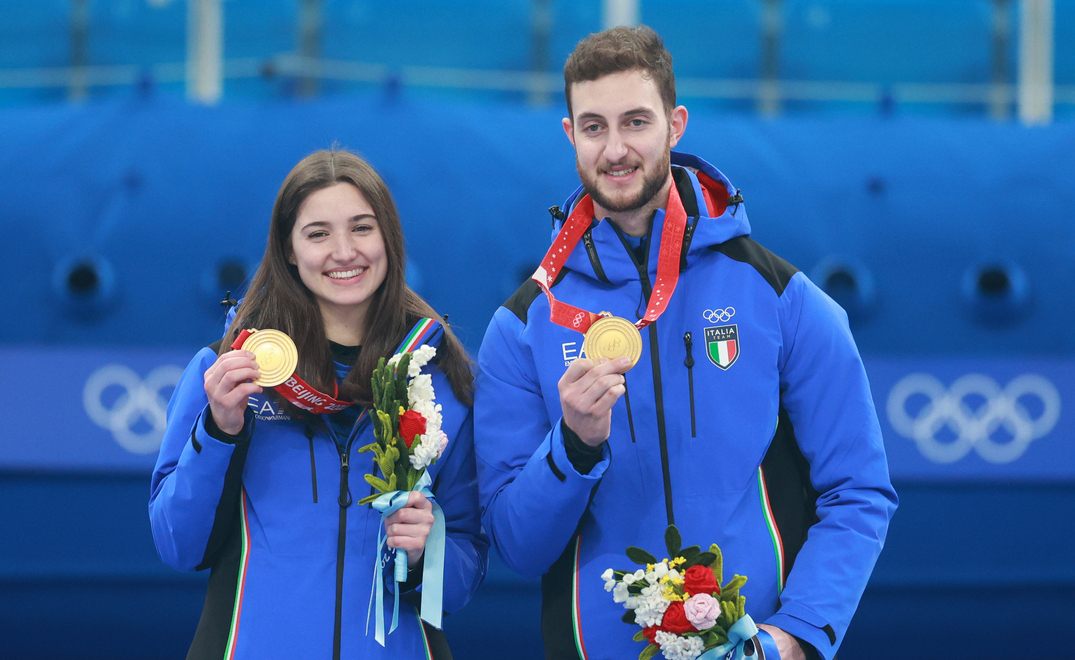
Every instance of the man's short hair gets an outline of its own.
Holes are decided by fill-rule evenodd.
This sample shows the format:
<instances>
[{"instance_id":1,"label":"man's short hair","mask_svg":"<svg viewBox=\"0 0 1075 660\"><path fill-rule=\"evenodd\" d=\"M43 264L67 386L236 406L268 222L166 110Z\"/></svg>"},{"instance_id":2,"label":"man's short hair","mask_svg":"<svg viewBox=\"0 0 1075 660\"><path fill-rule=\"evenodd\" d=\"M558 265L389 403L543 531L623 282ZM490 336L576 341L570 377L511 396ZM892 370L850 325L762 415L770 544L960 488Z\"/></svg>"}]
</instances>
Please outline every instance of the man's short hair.
<instances>
[{"instance_id":1,"label":"man's short hair","mask_svg":"<svg viewBox=\"0 0 1075 660\"><path fill-rule=\"evenodd\" d=\"M609 74L638 69L656 83L666 112L670 112L676 105L676 92L671 55L664 47L662 38L648 26L628 27L621 26L590 35L580 42L566 61L564 69L565 91L569 114L572 114L571 86L576 82L593 81Z\"/></svg>"}]
</instances>

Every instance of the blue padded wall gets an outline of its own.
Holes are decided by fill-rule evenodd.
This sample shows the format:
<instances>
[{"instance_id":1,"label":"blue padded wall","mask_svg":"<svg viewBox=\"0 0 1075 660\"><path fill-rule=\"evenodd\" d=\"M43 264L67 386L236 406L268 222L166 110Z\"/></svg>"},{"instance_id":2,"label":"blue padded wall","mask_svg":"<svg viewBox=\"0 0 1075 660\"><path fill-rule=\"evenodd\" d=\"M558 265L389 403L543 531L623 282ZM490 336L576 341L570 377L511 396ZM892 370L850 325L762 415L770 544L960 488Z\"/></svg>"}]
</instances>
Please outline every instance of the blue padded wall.
<instances>
[{"instance_id":1,"label":"blue padded wall","mask_svg":"<svg viewBox=\"0 0 1075 660\"><path fill-rule=\"evenodd\" d=\"M121 98L83 106L0 110L0 221L5 239L0 248L0 360L6 389L0 413L8 421L0 448L0 656L54 658L182 658L199 612L206 576L175 573L157 561L145 511L152 454L153 409L116 421L123 396L88 386L109 364L131 370L137 383L165 374L222 333L220 264L234 261L249 273L260 257L275 191L291 166L308 152L337 142L363 153L385 176L400 206L407 235L411 283L450 319L470 350L477 351L488 318L532 269L549 239L548 206L561 203L578 182L558 111L431 101L392 90L356 99L193 107L165 98ZM871 379L902 504L841 658L899 658L912 648L930 648L938 658L985 658L1005 655L981 623L1003 614L1004 626L1059 628L1075 614L1075 555L1065 536L1075 516L1075 443L1072 434L1075 393L1075 225L1070 216L1075 200L1075 124L1035 129L996 123L899 118L757 120L695 112L680 148L705 156L743 190L756 238L823 283L846 306ZM990 438L998 446L1018 440L1022 453L1007 462L989 461L980 441L950 463L930 462L887 410L900 382L925 373L950 389L968 374L984 375L1001 391L1027 373L1049 383L1058 398L1023 396ZM474 605L447 621L458 658L498 658L507 644L516 658L538 658L537 583L514 577L496 561ZM96 268L97 288L81 295L70 287L79 264ZM984 390L963 414L972 417L1003 400L999 393ZM1043 435L1018 424L1054 413L1056 418ZM1065 657L1057 636L1042 641L1041 658ZM944 446L960 442L942 427L927 439Z\"/></svg>"}]
</instances>

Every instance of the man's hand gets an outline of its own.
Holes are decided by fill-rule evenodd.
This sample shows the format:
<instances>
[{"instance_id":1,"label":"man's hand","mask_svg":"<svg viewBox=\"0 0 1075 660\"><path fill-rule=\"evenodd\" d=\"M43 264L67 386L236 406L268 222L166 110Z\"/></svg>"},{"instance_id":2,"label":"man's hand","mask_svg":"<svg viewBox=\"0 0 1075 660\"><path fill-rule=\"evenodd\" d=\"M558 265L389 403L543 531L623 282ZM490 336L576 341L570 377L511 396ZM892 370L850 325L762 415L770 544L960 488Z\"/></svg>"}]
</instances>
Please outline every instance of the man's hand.
<instances>
[{"instance_id":1,"label":"man's hand","mask_svg":"<svg viewBox=\"0 0 1075 660\"><path fill-rule=\"evenodd\" d=\"M784 631L776 627L765 624L758 624L758 628L764 630L770 634L776 644L780 656L780 660L806 660L806 655L796 639Z\"/></svg>"},{"instance_id":2,"label":"man's hand","mask_svg":"<svg viewBox=\"0 0 1075 660\"><path fill-rule=\"evenodd\" d=\"M215 362L204 374L204 386L209 402L213 420L221 431L229 435L238 435L244 426L244 412L248 404L248 396L263 392L261 387L253 383L260 375L253 353L241 350L233 350L220 355Z\"/></svg>"},{"instance_id":3,"label":"man's hand","mask_svg":"<svg viewBox=\"0 0 1075 660\"><path fill-rule=\"evenodd\" d=\"M434 521L432 505L420 491L410 491L406 506L390 515L385 522L388 547L404 549L407 553L408 567L414 567L423 555L427 539Z\"/></svg>"},{"instance_id":4,"label":"man's hand","mask_svg":"<svg viewBox=\"0 0 1075 660\"><path fill-rule=\"evenodd\" d=\"M560 379L558 386L565 424L581 438L588 446L598 446L610 436L612 406L626 391L623 373L630 367L630 358L621 357L611 361L603 357L597 365L587 358L580 358L573 361Z\"/></svg>"}]
</instances>

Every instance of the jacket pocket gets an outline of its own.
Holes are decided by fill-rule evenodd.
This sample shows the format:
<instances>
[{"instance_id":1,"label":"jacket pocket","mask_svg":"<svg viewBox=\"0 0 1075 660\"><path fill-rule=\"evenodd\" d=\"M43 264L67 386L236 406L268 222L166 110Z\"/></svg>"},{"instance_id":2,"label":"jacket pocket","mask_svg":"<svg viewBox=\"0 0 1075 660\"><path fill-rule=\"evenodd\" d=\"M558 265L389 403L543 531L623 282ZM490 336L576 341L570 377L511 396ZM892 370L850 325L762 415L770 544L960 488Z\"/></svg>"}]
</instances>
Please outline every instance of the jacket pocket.
<instances>
[{"instance_id":1,"label":"jacket pocket","mask_svg":"<svg viewBox=\"0 0 1075 660\"><path fill-rule=\"evenodd\" d=\"M694 360L692 354L692 337L691 332L687 331L684 336L685 351L686 353L684 363L686 367L687 371L689 394L689 402L691 426L691 437L695 439L696 435L695 403L694 398L693 375Z\"/></svg>"}]
</instances>

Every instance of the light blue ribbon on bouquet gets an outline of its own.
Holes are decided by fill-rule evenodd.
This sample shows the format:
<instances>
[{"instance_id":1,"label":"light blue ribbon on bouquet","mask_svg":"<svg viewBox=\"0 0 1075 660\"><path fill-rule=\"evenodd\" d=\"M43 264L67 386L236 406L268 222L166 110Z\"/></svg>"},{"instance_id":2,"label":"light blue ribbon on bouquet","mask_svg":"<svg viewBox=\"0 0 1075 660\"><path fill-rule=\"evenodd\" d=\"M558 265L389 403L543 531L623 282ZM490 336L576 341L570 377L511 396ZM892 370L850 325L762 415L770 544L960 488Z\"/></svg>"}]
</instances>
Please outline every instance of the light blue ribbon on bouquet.
<instances>
[{"instance_id":1,"label":"light blue ribbon on bouquet","mask_svg":"<svg viewBox=\"0 0 1075 660\"><path fill-rule=\"evenodd\" d=\"M744 642L758 634L759 630L749 615L744 615L728 631L728 642L703 653L697 660L737 660L742 657L742 647ZM737 653L732 654L733 650Z\"/></svg>"},{"instance_id":2,"label":"light blue ribbon on bouquet","mask_svg":"<svg viewBox=\"0 0 1075 660\"><path fill-rule=\"evenodd\" d=\"M423 571L420 613L421 619L439 629L442 625L445 536L445 525L443 513L430 490L431 478L427 470L413 488L427 497L432 505L434 523L427 538L423 559ZM370 613L375 611L375 640L385 646L383 589L384 585L383 569L392 556L386 544L385 520L393 513L406 506L410 491L392 491L381 495L371 503L372 508L382 513L377 542L377 549L370 608L367 613L366 634L368 634ZM408 570L407 555L404 549L395 549L394 592L393 615L389 634L398 627L398 617L400 584L406 581Z\"/></svg>"}]
</instances>

